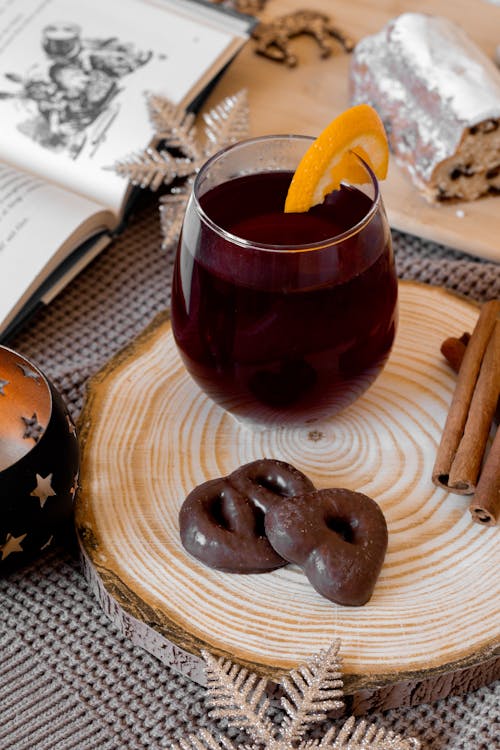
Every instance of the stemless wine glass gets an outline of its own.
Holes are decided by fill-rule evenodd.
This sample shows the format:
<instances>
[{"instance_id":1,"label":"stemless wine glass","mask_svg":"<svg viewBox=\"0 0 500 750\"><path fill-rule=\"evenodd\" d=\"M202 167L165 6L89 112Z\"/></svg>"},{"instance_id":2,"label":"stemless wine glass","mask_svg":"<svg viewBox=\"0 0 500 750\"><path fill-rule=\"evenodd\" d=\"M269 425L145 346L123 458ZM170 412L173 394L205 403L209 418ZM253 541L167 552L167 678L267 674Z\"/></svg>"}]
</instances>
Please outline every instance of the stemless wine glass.
<instances>
[{"instance_id":1,"label":"stemless wine glass","mask_svg":"<svg viewBox=\"0 0 500 750\"><path fill-rule=\"evenodd\" d=\"M189 374L210 398L241 420L268 425L306 424L339 412L360 395L373 382L387 359L394 339L397 316L397 286L390 232L375 175L360 158L360 164L367 181L360 185L344 185L306 213L283 213L290 178L313 139L303 136L287 135L263 137L242 141L219 152L206 163L197 175L186 211L175 263L172 293L172 326L176 343Z\"/></svg>"}]
</instances>

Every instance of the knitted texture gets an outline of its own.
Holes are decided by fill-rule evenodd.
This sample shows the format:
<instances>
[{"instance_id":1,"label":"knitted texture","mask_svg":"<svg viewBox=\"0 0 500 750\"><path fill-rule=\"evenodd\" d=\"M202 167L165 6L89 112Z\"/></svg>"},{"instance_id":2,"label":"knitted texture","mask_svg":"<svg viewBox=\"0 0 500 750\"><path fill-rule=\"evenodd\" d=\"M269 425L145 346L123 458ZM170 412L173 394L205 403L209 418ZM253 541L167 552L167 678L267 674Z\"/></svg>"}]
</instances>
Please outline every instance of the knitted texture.
<instances>
[{"instance_id":1,"label":"knitted texture","mask_svg":"<svg viewBox=\"0 0 500 750\"><path fill-rule=\"evenodd\" d=\"M81 575L75 553L58 547L36 562L0 580L0 746L14 750L129 750L168 747L171 742L202 726L214 726L208 716L204 689L159 663L153 656L129 643L104 616ZM141 206L125 233L8 344L38 364L62 393L75 419L83 404L86 382L109 358L133 339L169 301L173 254L162 250L157 208L154 203ZM463 697L451 697L433 704L375 714L369 718L400 734L417 736L428 750L492 750L500 747L500 681ZM500 266L394 231L395 252L399 277L447 287L480 302L500 295ZM224 726L227 736L236 736Z\"/></svg>"}]
</instances>

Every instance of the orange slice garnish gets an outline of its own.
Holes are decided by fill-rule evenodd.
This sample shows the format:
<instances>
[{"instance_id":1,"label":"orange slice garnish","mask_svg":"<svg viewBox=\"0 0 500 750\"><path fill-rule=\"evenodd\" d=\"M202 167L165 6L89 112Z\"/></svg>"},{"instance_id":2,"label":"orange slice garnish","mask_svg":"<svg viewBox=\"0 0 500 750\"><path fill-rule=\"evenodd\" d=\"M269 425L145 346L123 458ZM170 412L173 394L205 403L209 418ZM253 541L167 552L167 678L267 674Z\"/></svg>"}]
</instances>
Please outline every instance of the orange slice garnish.
<instances>
[{"instance_id":1,"label":"orange slice garnish","mask_svg":"<svg viewBox=\"0 0 500 750\"><path fill-rule=\"evenodd\" d=\"M376 111L368 104L360 104L347 109L331 122L313 142L302 158L294 174L288 192L285 204L285 212L304 212L323 201L326 194L340 187L341 180L356 184L362 184L368 182L368 175L355 155L361 157L371 168L379 180L387 176L389 153L387 138L382 121Z\"/></svg>"}]
</instances>

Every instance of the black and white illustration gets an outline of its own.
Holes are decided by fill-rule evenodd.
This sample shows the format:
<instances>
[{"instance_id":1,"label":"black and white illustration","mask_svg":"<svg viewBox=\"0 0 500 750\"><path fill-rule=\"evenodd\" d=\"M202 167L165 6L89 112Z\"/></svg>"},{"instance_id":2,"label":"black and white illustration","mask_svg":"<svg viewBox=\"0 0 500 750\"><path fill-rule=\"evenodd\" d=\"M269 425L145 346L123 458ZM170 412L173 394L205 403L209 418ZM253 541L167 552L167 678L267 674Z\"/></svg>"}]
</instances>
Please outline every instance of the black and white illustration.
<instances>
[{"instance_id":1,"label":"black and white illustration","mask_svg":"<svg viewBox=\"0 0 500 750\"><path fill-rule=\"evenodd\" d=\"M123 89L123 79L148 63L152 57L152 50L139 49L133 44L113 36L102 38L86 38L80 25L66 22L53 22L42 29L38 59L24 71L5 71L0 86L0 100L17 100L20 114L17 129L32 140L55 152L64 152L73 159L77 158L89 140L96 149L119 111L118 93Z\"/></svg>"}]
</instances>

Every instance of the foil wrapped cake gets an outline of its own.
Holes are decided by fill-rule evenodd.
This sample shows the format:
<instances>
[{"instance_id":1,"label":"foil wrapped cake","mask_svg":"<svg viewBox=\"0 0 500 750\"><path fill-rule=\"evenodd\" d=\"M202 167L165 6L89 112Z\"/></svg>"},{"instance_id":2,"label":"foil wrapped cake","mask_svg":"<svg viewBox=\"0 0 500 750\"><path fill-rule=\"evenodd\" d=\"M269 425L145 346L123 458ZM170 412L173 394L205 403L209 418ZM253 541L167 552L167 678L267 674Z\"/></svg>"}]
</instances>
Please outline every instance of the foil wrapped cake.
<instances>
[{"instance_id":1,"label":"foil wrapped cake","mask_svg":"<svg viewBox=\"0 0 500 750\"><path fill-rule=\"evenodd\" d=\"M350 76L352 104L367 102L377 110L387 129L390 145L398 163L408 170L414 182L427 198L437 202L449 199L473 200L485 194L500 193L500 72L493 62L479 49L460 26L444 18L420 13L406 13L391 20L379 33L363 38L356 46L352 56Z\"/></svg>"}]
</instances>

